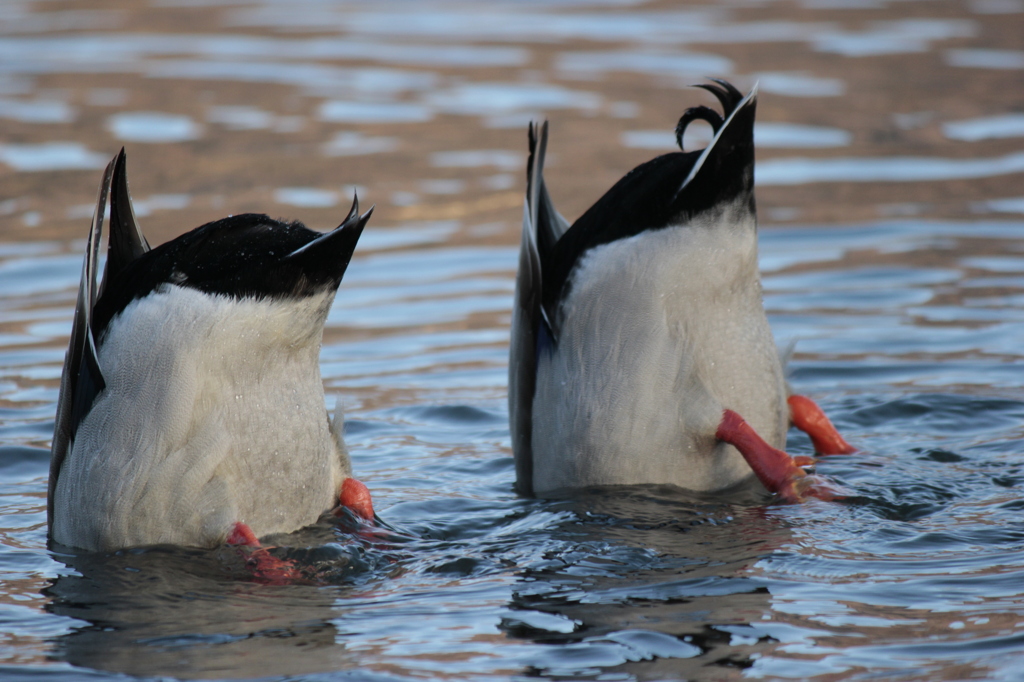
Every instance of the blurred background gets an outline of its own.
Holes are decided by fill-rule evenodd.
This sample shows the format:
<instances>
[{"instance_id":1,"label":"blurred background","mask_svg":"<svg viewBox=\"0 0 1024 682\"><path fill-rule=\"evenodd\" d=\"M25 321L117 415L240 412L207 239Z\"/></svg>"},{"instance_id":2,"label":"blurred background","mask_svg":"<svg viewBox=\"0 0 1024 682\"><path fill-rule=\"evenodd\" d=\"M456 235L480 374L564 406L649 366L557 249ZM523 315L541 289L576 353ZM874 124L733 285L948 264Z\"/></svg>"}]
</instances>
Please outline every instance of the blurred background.
<instances>
[{"instance_id":1,"label":"blurred background","mask_svg":"<svg viewBox=\"0 0 1024 682\"><path fill-rule=\"evenodd\" d=\"M853 0L749 1L708 4L661 2L255 2L205 0L76 3L47 0L3 3L0 108L3 236L11 240L81 238L93 201L97 172L122 144L128 148L133 191L148 232L159 242L227 212L255 211L299 217L319 227L334 226L357 186L364 201L378 204L375 228L453 220L452 241L513 244L517 234L527 121L544 117L552 121L550 181L557 203L570 219L579 214L630 167L672 147L671 129L685 107L715 100L686 86L709 76L728 78L744 91L759 82L758 179L762 223L834 223L909 215L948 218L1010 211L1020 194L1024 69L1021 9L1018 0L922 1Z\"/></svg>"},{"instance_id":2,"label":"blurred background","mask_svg":"<svg viewBox=\"0 0 1024 682\"><path fill-rule=\"evenodd\" d=\"M477 679L523 674L580 679L783 677L845 679L885 670L892 679L1011 678L1020 668L1024 529L1020 524L1024 402L1024 0L740 0L712 3L623 0L333 2L325 0L8 0L0 5L0 514L0 672L18 676L85 675L88 670L207 677L360 670L391 679L444 675ZM228 214L253 211L327 230L342 221L354 193L376 208L328 321L322 363L329 404L342 401L357 474L371 486L383 517L419 537L411 554L362 563L358 578L314 599L174 578L154 597L151 581L130 589L45 550L46 465L56 399L87 231L103 166L124 145L136 214L153 245ZM861 453L818 468L854 491L851 503L787 508L705 507L671 493L637 493L593 516L591 507L516 499L505 404L507 336L521 219L527 123L551 121L547 182L558 208L571 222L631 167L674 148L673 126L687 106L719 104L693 85L707 76L727 78L743 91L759 84L756 182L766 306L780 346L798 342L791 366L793 386L822 403ZM208 625L160 606L183 603L185 592L250 606L231 624ZM697 123L687 132L686 149L703 147L711 131ZM164 561L145 557L128 567L151 577ZM809 454L807 439L791 433L790 449Z\"/></svg>"}]
</instances>

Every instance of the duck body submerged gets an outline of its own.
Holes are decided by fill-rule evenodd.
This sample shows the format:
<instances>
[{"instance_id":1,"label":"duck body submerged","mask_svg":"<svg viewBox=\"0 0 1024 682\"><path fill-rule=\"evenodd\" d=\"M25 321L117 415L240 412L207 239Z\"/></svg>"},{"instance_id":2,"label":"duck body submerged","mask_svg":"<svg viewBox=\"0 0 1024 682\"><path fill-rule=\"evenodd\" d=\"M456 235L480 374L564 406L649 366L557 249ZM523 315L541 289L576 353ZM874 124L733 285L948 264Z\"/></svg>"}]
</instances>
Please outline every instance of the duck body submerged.
<instances>
[{"instance_id":1,"label":"duck body submerged","mask_svg":"<svg viewBox=\"0 0 1024 682\"><path fill-rule=\"evenodd\" d=\"M570 227L553 208L542 177L547 128L532 129L523 239L514 308L510 366L510 417L519 491L528 495L597 485L670 484L700 492L732 487L754 474L745 456L719 434L726 409L741 415L770 448L783 448L791 416L782 364L763 308L757 253L757 231L753 188L755 91L744 97L728 83L704 86L723 103L724 117L705 107L687 110L676 131L680 142L687 123L698 117L710 122L717 133L705 151L666 154L632 170Z\"/></svg>"},{"instance_id":2,"label":"duck body submerged","mask_svg":"<svg viewBox=\"0 0 1024 682\"><path fill-rule=\"evenodd\" d=\"M735 448L714 438L725 405L733 406L773 446L783 448L789 420L783 372L761 302L752 216L741 208L595 247L579 262L557 318L558 344L538 353L535 401L546 407L533 413L534 491L607 484L669 483L700 492L737 484L752 472ZM638 272L636 277L612 274Z\"/></svg>"},{"instance_id":3,"label":"duck body submerged","mask_svg":"<svg viewBox=\"0 0 1024 682\"><path fill-rule=\"evenodd\" d=\"M254 214L234 216L201 227L151 250L133 219L121 152L107 172L91 234L60 397L51 463L49 518L53 542L93 551L162 543L211 547L226 541L241 523L250 537L292 531L314 522L335 504L352 469L339 427L328 420L319 366L319 353L325 320L368 214L360 217L356 206L343 225L326 234ZM99 234L110 174L113 178L110 247L102 283L94 294Z\"/></svg>"}]
</instances>

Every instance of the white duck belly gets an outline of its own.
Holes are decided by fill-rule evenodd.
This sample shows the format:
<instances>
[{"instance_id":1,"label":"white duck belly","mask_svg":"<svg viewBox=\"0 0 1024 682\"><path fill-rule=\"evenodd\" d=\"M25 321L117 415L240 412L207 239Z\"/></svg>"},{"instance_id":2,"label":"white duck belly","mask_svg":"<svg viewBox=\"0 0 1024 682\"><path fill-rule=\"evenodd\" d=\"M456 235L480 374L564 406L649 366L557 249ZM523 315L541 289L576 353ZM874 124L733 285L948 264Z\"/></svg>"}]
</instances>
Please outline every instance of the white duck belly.
<instances>
[{"instance_id":1,"label":"white duck belly","mask_svg":"<svg viewBox=\"0 0 1024 682\"><path fill-rule=\"evenodd\" d=\"M318 359L323 320L335 292L299 300L234 299L167 284L158 291L130 304L110 325L99 348L98 361L108 385L79 426L57 482L52 533L55 541L93 551L153 543L212 545L222 542L235 522L247 523L258 535L290 531L313 522L336 502L338 487L349 474L347 458L326 417Z\"/></svg>"},{"instance_id":2,"label":"white duck belly","mask_svg":"<svg viewBox=\"0 0 1024 682\"><path fill-rule=\"evenodd\" d=\"M700 218L700 222L650 231L589 249L572 274L570 290L558 312L558 344L538 352L534 407L532 438L535 493L593 485L669 483L700 492L730 487L751 475L751 469L734 448L714 438L725 407L739 412L771 445L783 447L788 423L785 384L781 365L762 305L753 217L741 204Z\"/></svg>"}]
</instances>

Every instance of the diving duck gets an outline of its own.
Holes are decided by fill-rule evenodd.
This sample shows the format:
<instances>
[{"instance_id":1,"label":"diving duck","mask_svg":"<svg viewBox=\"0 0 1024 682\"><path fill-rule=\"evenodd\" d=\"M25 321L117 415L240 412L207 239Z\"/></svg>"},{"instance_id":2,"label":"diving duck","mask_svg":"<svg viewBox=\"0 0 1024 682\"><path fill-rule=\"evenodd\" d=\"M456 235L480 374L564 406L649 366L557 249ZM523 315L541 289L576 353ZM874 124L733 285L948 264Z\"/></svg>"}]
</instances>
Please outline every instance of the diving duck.
<instances>
[{"instance_id":1,"label":"diving duck","mask_svg":"<svg viewBox=\"0 0 1024 682\"><path fill-rule=\"evenodd\" d=\"M71 336L62 376L52 445L48 497L48 528L52 542L94 552L161 543L211 548L222 543L257 546L262 535L298 530L341 502L363 518L373 519L372 501L364 485L353 477L338 415L328 418L318 356L326 317L371 210L360 216L357 200L342 225L327 233L312 231L299 222L285 223L257 214L234 215L202 226L152 249L137 224L128 189L124 149L106 166L88 239ZM97 285L101 236L108 193L110 197L110 234L103 277Z\"/></svg>"},{"instance_id":2,"label":"diving duck","mask_svg":"<svg viewBox=\"0 0 1024 682\"><path fill-rule=\"evenodd\" d=\"M542 178L549 126L530 126L526 201L512 321L509 369L509 411L518 491L526 496L599 485L670 484L701 493L730 488L755 475L768 490L788 500L834 496L834 489L803 470L811 458L792 458L782 450L790 423L808 431L820 455L852 451L816 404L804 396L791 395L763 305L758 263L754 181L754 130L756 88L745 96L723 79L698 86L713 94L724 109L722 114L707 106L690 107L678 122L675 136L681 151L660 156L631 170L571 226L555 209ZM689 123L703 119L713 127L714 137L704 150L684 152L683 135Z\"/></svg>"}]
</instances>

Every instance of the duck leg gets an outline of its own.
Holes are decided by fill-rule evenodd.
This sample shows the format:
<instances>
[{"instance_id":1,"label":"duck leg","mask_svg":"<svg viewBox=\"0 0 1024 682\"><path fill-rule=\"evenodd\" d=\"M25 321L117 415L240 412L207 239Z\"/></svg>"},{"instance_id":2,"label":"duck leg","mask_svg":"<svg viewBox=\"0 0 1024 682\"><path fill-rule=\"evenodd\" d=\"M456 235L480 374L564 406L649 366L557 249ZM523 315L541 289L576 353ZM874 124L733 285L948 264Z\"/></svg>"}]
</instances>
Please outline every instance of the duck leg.
<instances>
[{"instance_id":1,"label":"duck leg","mask_svg":"<svg viewBox=\"0 0 1024 682\"><path fill-rule=\"evenodd\" d=\"M239 552L245 559L247 567L257 582L270 585L282 585L291 584L303 578L303 574L294 562L276 557L269 553L268 549L262 546L252 529L246 524L242 522L236 522L233 526L231 532L226 540L227 544L239 547Z\"/></svg>"},{"instance_id":2,"label":"duck leg","mask_svg":"<svg viewBox=\"0 0 1024 682\"><path fill-rule=\"evenodd\" d=\"M790 410L791 421L793 425L808 434L818 454L824 455L853 453L857 450L844 440L821 409L813 400L801 395L790 395L787 400Z\"/></svg>"},{"instance_id":3,"label":"duck leg","mask_svg":"<svg viewBox=\"0 0 1024 682\"><path fill-rule=\"evenodd\" d=\"M268 548L263 547L249 525L242 522L236 522L226 540L227 545L236 546L245 557L247 567L256 581L264 584L279 585L292 584L307 577L293 561L276 557L269 553ZM371 495L365 484L353 478L347 478L343 483L339 492L339 507L332 512L339 516L341 508L347 508L364 521L371 522L375 519Z\"/></svg>"},{"instance_id":4,"label":"duck leg","mask_svg":"<svg viewBox=\"0 0 1024 682\"><path fill-rule=\"evenodd\" d=\"M371 495L367 487L360 481L351 477L344 480L339 493L339 507L333 511L335 516L340 515L341 508L347 508L364 521L372 523L375 517Z\"/></svg>"},{"instance_id":5,"label":"duck leg","mask_svg":"<svg viewBox=\"0 0 1024 682\"><path fill-rule=\"evenodd\" d=\"M731 444L741 453L760 481L769 492L775 493L788 502L800 502L810 497L826 500L832 500L842 496L841 492L819 477L807 474L802 467L812 464L814 459L807 457L792 457L785 452L771 446L736 412L726 409L715 435L718 440Z\"/></svg>"}]
</instances>

